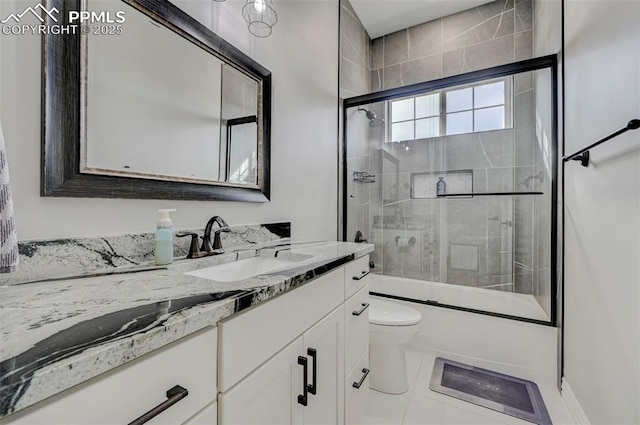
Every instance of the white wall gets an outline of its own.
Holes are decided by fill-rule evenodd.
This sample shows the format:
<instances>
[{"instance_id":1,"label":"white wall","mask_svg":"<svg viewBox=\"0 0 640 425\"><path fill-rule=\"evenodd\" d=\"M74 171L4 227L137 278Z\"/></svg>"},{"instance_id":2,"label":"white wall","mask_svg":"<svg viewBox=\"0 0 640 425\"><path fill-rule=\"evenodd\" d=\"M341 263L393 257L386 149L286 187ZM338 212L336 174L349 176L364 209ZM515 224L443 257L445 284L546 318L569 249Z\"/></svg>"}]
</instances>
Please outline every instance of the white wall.
<instances>
[{"instance_id":1,"label":"white wall","mask_svg":"<svg viewBox=\"0 0 640 425\"><path fill-rule=\"evenodd\" d=\"M40 198L41 64L41 38L29 35L9 36L2 35L0 96L2 100L0 117L5 133L19 240L106 235L155 230L156 208L176 207L179 211L173 215L175 229L203 227L207 219L214 214L223 216L229 224L255 223L288 220L293 222L293 237L308 239L336 239L337 177L338 0L308 1L292 0L275 2L279 20L272 35L265 39L257 39L249 35L240 13L242 1L234 0L219 3L208 0L174 0L180 5L227 40L254 58L273 73L272 152L272 202L267 204L219 202ZM29 0L2 0L3 13L20 12L34 3Z\"/></svg>"},{"instance_id":2,"label":"white wall","mask_svg":"<svg viewBox=\"0 0 640 425\"><path fill-rule=\"evenodd\" d=\"M592 163L587 169L576 163L565 164L565 376L582 407L592 424L640 424L640 277L640 130L625 134L591 151ZM565 2L566 154L571 153L622 127L632 118L640 118L640 2L613 0L583 1L569 0Z\"/></svg>"}]
</instances>

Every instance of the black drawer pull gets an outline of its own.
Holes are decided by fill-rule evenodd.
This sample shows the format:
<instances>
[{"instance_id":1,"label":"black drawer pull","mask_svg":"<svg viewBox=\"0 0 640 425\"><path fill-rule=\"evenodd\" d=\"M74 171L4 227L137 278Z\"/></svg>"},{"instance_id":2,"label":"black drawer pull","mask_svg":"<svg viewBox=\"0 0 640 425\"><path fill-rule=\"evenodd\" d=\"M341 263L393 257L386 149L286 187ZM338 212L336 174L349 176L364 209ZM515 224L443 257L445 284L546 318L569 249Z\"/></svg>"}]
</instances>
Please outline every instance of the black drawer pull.
<instances>
[{"instance_id":1,"label":"black drawer pull","mask_svg":"<svg viewBox=\"0 0 640 425\"><path fill-rule=\"evenodd\" d=\"M369 271L363 271L361 275L359 276L355 276L351 279L358 281L362 279L368 275L369 273Z\"/></svg>"},{"instance_id":2,"label":"black drawer pull","mask_svg":"<svg viewBox=\"0 0 640 425\"><path fill-rule=\"evenodd\" d=\"M163 402L138 418L133 421L128 424L130 425L140 425L144 424L155 417L175 404L179 401L188 396L188 390L178 385L177 385L167 391L166 394L167 400Z\"/></svg>"},{"instance_id":3,"label":"black drawer pull","mask_svg":"<svg viewBox=\"0 0 640 425\"><path fill-rule=\"evenodd\" d=\"M308 392L316 396L317 388L317 350L312 348L308 348L307 353L312 359L312 384L308 385Z\"/></svg>"},{"instance_id":4,"label":"black drawer pull","mask_svg":"<svg viewBox=\"0 0 640 425\"><path fill-rule=\"evenodd\" d=\"M362 307L360 310L354 311L351 313L355 316L359 316L369 307L369 303L361 303Z\"/></svg>"},{"instance_id":5,"label":"black drawer pull","mask_svg":"<svg viewBox=\"0 0 640 425\"><path fill-rule=\"evenodd\" d=\"M369 369L365 368L362 369L363 375L359 382L354 382L353 385L354 388L359 389L362 385L367 377L370 371Z\"/></svg>"},{"instance_id":6,"label":"black drawer pull","mask_svg":"<svg viewBox=\"0 0 640 425\"><path fill-rule=\"evenodd\" d=\"M298 356L298 364L303 366L303 394L298 394L298 403L306 407L308 403L308 376L307 378L308 370L308 359L302 356Z\"/></svg>"}]
</instances>

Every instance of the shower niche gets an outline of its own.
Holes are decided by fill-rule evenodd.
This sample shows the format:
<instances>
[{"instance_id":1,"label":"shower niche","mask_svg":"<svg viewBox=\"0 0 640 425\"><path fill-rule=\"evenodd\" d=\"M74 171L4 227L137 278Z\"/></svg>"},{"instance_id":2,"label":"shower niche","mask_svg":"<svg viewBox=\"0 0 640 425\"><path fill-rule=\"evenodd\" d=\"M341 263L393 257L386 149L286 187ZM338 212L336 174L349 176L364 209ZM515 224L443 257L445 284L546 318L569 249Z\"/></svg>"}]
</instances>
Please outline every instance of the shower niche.
<instances>
[{"instance_id":1,"label":"shower niche","mask_svg":"<svg viewBox=\"0 0 640 425\"><path fill-rule=\"evenodd\" d=\"M375 265L374 273L410 279L414 288L424 283L424 292L415 300L544 324L555 324L556 262L556 219L557 183L555 83L556 57L548 56L344 100L343 239L352 242L357 231L376 248L371 257ZM495 296L504 308L479 308L473 300ZM531 309L507 310L514 301L530 304ZM453 289L474 291L453 296Z\"/></svg>"}]
</instances>

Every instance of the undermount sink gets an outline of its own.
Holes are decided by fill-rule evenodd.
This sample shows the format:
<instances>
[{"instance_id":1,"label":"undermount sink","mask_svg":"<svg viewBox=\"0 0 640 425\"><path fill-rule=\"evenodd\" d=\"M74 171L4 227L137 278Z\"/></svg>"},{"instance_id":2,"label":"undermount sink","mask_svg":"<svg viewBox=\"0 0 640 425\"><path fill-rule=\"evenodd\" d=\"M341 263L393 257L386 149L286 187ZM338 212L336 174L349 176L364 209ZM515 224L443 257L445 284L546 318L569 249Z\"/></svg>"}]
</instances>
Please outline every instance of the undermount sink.
<instances>
[{"instance_id":1,"label":"undermount sink","mask_svg":"<svg viewBox=\"0 0 640 425\"><path fill-rule=\"evenodd\" d=\"M217 281L224 282L230 282L242 280L281 269L288 268L294 265L295 261L287 261L275 258L267 257L253 257L245 259L184 273L188 275Z\"/></svg>"}]
</instances>

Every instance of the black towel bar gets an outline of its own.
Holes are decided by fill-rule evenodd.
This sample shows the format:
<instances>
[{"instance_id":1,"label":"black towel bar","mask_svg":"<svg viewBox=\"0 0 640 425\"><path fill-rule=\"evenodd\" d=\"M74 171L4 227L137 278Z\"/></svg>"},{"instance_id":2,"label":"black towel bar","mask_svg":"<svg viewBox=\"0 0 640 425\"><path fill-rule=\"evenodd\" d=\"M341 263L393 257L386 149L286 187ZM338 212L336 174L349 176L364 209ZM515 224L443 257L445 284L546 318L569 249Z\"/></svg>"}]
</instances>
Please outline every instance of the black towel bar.
<instances>
[{"instance_id":1,"label":"black towel bar","mask_svg":"<svg viewBox=\"0 0 640 425\"><path fill-rule=\"evenodd\" d=\"M562 161L566 162L572 160L579 161L583 167L587 167L589 165L589 161L590 157L589 150L601 144L626 132L630 130L634 130L640 128L640 119L631 119L625 127L606 137L581 150L571 155L565 156Z\"/></svg>"}]
</instances>

